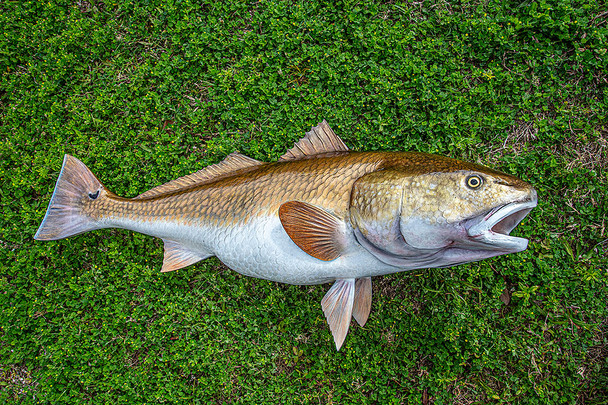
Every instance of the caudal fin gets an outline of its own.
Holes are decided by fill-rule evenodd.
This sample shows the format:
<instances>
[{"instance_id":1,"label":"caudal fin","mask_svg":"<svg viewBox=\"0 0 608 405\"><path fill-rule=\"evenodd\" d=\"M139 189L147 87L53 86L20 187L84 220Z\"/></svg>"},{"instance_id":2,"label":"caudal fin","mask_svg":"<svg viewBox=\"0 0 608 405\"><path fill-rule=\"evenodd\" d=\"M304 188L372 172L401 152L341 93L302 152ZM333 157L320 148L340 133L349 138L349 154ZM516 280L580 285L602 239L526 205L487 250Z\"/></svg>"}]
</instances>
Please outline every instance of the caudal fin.
<instances>
[{"instance_id":1,"label":"caudal fin","mask_svg":"<svg viewBox=\"0 0 608 405\"><path fill-rule=\"evenodd\" d=\"M66 154L63 163L58 179L45 216L34 238L38 240L56 240L65 238L88 231L102 228L92 218L83 211L85 205L97 199L103 191L103 185L81 161L74 157Z\"/></svg>"}]
</instances>

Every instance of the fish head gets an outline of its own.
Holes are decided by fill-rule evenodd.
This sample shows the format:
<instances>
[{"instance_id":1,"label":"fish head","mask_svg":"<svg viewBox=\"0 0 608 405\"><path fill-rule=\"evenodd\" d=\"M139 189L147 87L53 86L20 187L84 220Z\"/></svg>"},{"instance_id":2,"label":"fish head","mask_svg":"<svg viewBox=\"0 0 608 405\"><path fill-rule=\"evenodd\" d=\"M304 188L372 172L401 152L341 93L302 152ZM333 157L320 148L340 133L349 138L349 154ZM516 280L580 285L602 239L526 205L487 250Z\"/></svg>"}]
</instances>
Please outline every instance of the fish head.
<instances>
[{"instance_id":1,"label":"fish head","mask_svg":"<svg viewBox=\"0 0 608 405\"><path fill-rule=\"evenodd\" d=\"M407 251L421 259L427 266L444 267L479 260L499 255L524 251L527 247L529 240L509 234L537 204L537 192L531 185L514 176L479 165L446 158L428 155L426 169L413 173L404 173L402 187L402 196L399 219L399 230Z\"/></svg>"},{"instance_id":2,"label":"fish head","mask_svg":"<svg viewBox=\"0 0 608 405\"><path fill-rule=\"evenodd\" d=\"M518 252L526 249L528 241L523 238L513 236L509 234L537 204L537 193L532 186L513 176L480 167L462 169L449 172L439 172L410 176L405 179L400 218L400 231L407 244L415 249L428 250L432 249L455 248L476 251L472 256L478 256L480 251L487 251L490 256ZM463 259L468 255L464 254Z\"/></svg>"},{"instance_id":3,"label":"fish head","mask_svg":"<svg viewBox=\"0 0 608 405\"><path fill-rule=\"evenodd\" d=\"M351 218L358 242L383 262L403 268L445 267L525 250L528 244L527 239L510 235L512 231L537 204L537 192L531 185L513 176L483 166L434 155L417 154L416 159L425 163L388 169L386 174L378 173L376 185L386 190L382 195L388 197L384 199L366 199L383 205L382 209L351 207ZM367 200L354 198L355 203ZM357 192L366 190L360 185ZM389 187L385 185L382 181L391 183ZM390 197L394 203L386 203ZM390 211L383 206L390 206ZM395 197L400 192L400 198Z\"/></svg>"}]
</instances>

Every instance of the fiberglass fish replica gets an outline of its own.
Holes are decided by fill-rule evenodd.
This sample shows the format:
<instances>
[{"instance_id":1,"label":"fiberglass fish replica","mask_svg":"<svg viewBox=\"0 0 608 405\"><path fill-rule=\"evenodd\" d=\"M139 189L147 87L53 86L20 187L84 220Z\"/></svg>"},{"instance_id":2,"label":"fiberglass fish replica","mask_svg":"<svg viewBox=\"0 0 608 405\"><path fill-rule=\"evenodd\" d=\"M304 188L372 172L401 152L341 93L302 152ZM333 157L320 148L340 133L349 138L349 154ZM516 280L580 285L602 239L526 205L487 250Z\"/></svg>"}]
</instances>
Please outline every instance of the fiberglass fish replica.
<instances>
[{"instance_id":1,"label":"fiberglass fish replica","mask_svg":"<svg viewBox=\"0 0 608 405\"><path fill-rule=\"evenodd\" d=\"M66 154L46 215L35 236L36 240L55 240L101 228L124 228L161 238L164 242L163 272L175 270L215 255L230 268L244 275L288 284L309 285L334 282L321 303L338 351L346 337L352 317L362 326L367 321L371 307L371 277L420 268L445 267L525 250L529 241L508 234L538 204L535 188L518 178L478 165L431 154L407 152L351 152L324 120L276 162L266 164L235 152L219 163L152 189L132 199L122 198L107 190L82 162Z\"/></svg>"}]
</instances>

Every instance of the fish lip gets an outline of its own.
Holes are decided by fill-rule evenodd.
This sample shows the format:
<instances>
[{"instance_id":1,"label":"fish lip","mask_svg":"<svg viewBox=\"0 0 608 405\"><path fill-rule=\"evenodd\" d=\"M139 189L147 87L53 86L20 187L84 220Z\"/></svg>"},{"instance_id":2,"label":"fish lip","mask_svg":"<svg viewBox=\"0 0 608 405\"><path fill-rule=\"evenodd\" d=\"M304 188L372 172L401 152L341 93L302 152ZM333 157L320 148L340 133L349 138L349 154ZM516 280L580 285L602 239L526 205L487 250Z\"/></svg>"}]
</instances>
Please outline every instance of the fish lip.
<instances>
[{"instance_id":1,"label":"fish lip","mask_svg":"<svg viewBox=\"0 0 608 405\"><path fill-rule=\"evenodd\" d=\"M497 207L491 210L479 219L475 220L472 226L468 227L467 232L470 239L478 243L482 243L487 249L505 251L510 253L522 251L526 249L528 244L528 240L524 238L508 235L528 214L538 204L535 192L530 200L514 202Z\"/></svg>"}]
</instances>

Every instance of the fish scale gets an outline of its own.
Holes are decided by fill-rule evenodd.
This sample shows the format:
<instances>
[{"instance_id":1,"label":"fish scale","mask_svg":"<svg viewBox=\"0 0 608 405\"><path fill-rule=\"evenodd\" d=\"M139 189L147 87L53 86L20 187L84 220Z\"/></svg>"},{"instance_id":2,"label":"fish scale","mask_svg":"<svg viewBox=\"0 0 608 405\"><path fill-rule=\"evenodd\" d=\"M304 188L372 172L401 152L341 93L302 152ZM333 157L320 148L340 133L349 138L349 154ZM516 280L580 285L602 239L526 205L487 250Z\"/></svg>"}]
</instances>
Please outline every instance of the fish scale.
<instances>
[{"instance_id":1,"label":"fish scale","mask_svg":"<svg viewBox=\"0 0 608 405\"><path fill-rule=\"evenodd\" d=\"M348 207L350 191L355 180L365 174L372 171L382 163L381 156L367 155L362 162L353 154L349 155L320 158L316 165L302 168L302 162L284 162L264 165L255 171L210 182L182 192L164 194L144 199L127 199L108 194L107 199L99 199L86 206L85 213L94 219L102 221L109 219L118 220L125 214L131 219L147 221L151 218L162 219L175 216L177 222L208 224L215 226L230 226L246 223L256 216L268 215L286 201L295 200L308 202L331 210L345 217Z\"/></svg>"}]
</instances>

